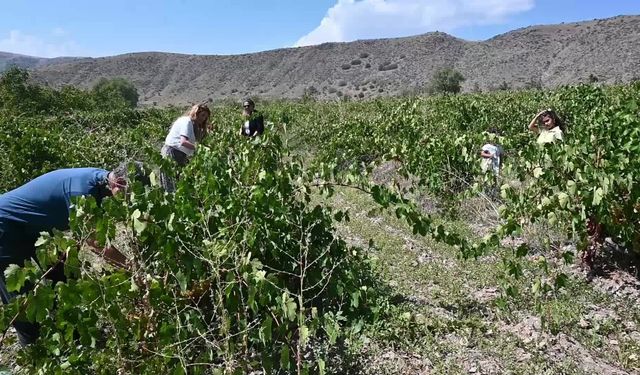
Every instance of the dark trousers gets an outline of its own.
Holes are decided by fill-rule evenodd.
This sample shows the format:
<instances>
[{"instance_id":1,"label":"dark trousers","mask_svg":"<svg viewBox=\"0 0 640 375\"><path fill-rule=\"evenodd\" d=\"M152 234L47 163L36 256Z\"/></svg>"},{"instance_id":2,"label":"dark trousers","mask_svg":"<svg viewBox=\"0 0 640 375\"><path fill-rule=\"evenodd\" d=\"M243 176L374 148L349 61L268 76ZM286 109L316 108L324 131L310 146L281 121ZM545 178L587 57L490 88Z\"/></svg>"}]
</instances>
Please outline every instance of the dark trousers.
<instances>
[{"instance_id":1,"label":"dark trousers","mask_svg":"<svg viewBox=\"0 0 640 375\"><path fill-rule=\"evenodd\" d=\"M0 298L3 304L7 304L18 295L26 293L34 288L32 284L25 284L19 292L8 292L4 277L4 270L11 264L17 264L22 266L27 259L34 258L35 254L35 249L34 245L38 235L27 231L23 225L0 217ZM20 343L24 346L35 342L39 335L39 324L16 320L13 325L16 330ZM64 264L60 262L48 272L47 278L55 282L65 282L66 278L64 274Z\"/></svg>"},{"instance_id":2,"label":"dark trousers","mask_svg":"<svg viewBox=\"0 0 640 375\"><path fill-rule=\"evenodd\" d=\"M161 155L165 158L169 158L173 160L177 163L179 167L184 167L188 162L188 156L183 152L177 149L170 146L164 145L161 150ZM170 192L175 192L175 180L168 176L164 173L160 173L160 182L165 191Z\"/></svg>"},{"instance_id":3,"label":"dark trousers","mask_svg":"<svg viewBox=\"0 0 640 375\"><path fill-rule=\"evenodd\" d=\"M18 338L22 346L25 346L35 342L39 335L39 324L24 321L16 320L13 324L18 336ZM16 292L9 292L7 291L4 279L4 269L1 265L2 270L2 274L0 277L0 295L3 304L7 304L18 295ZM59 263L47 276L47 278L55 282L65 282L66 278L64 274L64 263ZM33 289L33 285L26 285L21 289L20 294L24 294Z\"/></svg>"}]
</instances>

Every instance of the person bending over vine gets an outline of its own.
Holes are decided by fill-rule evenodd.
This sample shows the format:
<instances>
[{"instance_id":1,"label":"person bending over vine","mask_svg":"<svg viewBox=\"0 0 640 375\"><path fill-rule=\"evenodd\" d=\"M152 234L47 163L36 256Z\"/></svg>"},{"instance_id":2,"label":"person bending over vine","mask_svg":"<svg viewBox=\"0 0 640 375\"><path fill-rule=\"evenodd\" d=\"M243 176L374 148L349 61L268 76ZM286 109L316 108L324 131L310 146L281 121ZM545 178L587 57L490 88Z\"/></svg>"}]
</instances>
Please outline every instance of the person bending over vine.
<instances>
[{"instance_id":1,"label":"person bending over vine","mask_svg":"<svg viewBox=\"0 0 640 375\"><path fill-rule=\"evenodd\" d=\"M4 272L12 264L23 265L25 261L36 258L36 243L41 233L69 229L69 220L72 198L79 196L93 196L99 205L104 198L125 192L130 181L127 164L122 164L112 171L95 168L82 168L60 169L42 175L15 189L0 195L0 296L3 304L7 304L19 294L23 294L33 289L35 285L26 285L18 292L8 290ZM127 258L114 247L100 248L94 239L89 239L86 243L93 252L103 257L105 261L119 268L127 268ZM34 323L14 319L13 324L17 332L20 343L25 346L34 342L39 336L39 326ZM45 278L55 282L66 282L63 258L45 272ZM134 178L148 185L148 179L140 163L135 163L136 174Z\"/></svg>"},{"instance_id":2,"label":"person bending over vine","mask_svg":"<svg viewBox=\"0 0 640 375\"><path fill-rule=\"evenodd\" d=\"M209 120L211 112L207 105L203 104L193 105L185 114L174 121L165 139L165 142L161 150L162 157L175 161L179 167L184 167L196 151L196 145L204 139L210 129ZM163 172L160 177L162 187L167 191L172 193L175 189L175 181Z\"/></svg>"}]
</instances>

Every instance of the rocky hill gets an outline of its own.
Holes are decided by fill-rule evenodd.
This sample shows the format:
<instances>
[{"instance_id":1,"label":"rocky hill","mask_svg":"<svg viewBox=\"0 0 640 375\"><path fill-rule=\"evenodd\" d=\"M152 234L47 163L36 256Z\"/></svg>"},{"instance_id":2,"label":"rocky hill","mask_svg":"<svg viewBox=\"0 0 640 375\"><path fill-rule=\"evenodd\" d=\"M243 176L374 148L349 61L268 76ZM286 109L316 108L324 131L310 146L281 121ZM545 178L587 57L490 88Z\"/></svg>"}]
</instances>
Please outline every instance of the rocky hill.
<instances>
[{"instance_id":1,"label":"rocky hill","mask_svg":"<svg viewBox=\"0 0 640 375\"><path fill-rule=\"evenodd\" d=\"M404 38L365 40L346 43L327 43L315 46L274 50L250 54L221 56L188 55L164 53L135 53L103 58L84 58L71 61L59 61L34 65L34 80L56 86L68 84L89 87L102 77L124 77L134 83L141 94L141 104L182 104L200 101L242 97L297 98L307 93L325 99L335 99L346 95L357 98L368 98L383 95L395 95L424 89L429 83L435 71L444 67L453 67L466 76L463 91L492 90L505 83L512 88L531 86L551 87L587 81L591 74L604 83L629 82L640 75L640 16L621 16L613 18L583 22L529 27L509 32L484 41L467 41L439 32Z\"/></svg>"},{"instance_id":2,"label":"rocky hill","mask_svg":"<svg viewBox=\"0 0 640 375\"><path fill-rule=\"evenodd\" d=\"M54 64L76 61L83 58L75 57L68 57L46 58L35 57L18 54L4 52L0 52L0 72L1 72L12 66L18 66L24 68L30 69L43 66Z\"/></svg>"}]
</instances>

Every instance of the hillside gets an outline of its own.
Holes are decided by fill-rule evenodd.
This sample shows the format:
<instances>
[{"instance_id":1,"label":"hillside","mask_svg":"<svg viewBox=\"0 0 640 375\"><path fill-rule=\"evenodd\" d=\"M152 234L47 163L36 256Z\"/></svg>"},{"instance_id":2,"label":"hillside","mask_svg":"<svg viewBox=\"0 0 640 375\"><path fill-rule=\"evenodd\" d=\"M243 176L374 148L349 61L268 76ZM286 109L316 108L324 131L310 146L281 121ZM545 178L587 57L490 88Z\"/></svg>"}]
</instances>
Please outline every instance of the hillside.
<instances>
[{"instance_id":1,"label":"hillside","mask_svg":"<svg viewBox=\"0 0 640 375\"><path fill-rule=\"evenodd\" d=\"M29 69L53 64L66 63L76 61L83 58L77 57L68 57L46 58L36 57L4 52L0 52L0 72L1 72L12 66L17 66Z\"/></svg>"},{"instance_id":2,"label":"hillside","mask_svg":"<svg viewBox=\"0 0 640 375\"><path fill-rule=\"evenodd\" d=\"M586 81L592 74L604 83L627 82L635 78L640 68L640 16L620 16L614 18L584 22L530 27L509 32L481 42L470 42L439 32L404 38L365 40L346 43L328 43L316 46L282 49L242 55L220 56L187 55L163 53L137 53L101 58L92 58L32 65L35 80L55 86L69 84L88 87L102 77L124 76L137 86L141 95L141 104L181 104L198 101L238 98L246 95L275 98L299 98L306 92L324 99L336 99L343 95L364 98L399 94L423 89L429 82L434 72L441 67L452 66L467 78L462 88L466 91L496 89L503 81L513 88L531 85L549 87Z\"/></svg>"}]
</instances>

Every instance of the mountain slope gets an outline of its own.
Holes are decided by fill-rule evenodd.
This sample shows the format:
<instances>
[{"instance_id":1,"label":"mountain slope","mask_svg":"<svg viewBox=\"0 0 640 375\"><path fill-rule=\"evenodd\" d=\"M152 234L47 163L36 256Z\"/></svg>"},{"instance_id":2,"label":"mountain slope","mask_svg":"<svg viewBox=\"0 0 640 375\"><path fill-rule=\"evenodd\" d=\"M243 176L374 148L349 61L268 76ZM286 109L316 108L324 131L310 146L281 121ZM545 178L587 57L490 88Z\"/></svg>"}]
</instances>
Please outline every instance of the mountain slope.
<instances>
[{"instance_id":1,"label":"mountain slope","mask_svg":"<svg viewBox=\"0 0 640 375\"><path fill-rule=\"evenodd\" d=\"M242 97L246 95L275 98L295 98L307 93L326 99L337 98L343 95L366 98L382 95L393 95L424 89L436 70L443 67L454 67L466 77L463 87L465 91L494 89L504 82L514 88L530 85L549 87L586 81L591 74L604 83L627 82L635 78L640 70L640 16L621 16L608 19L557 25L535 26L509 32L481 42L470 42L439 32L404 38L367 40L344 43L328 43L316 46L275 50L249 54L225 56L186 55L163 53L137 53L101 58L84 58L69 62L59 61L35 67L33 76L35 80L57 86L68 84L89 87L102 77L124 77L133 82L141 94L141 104L182 104L200 101Z\"/></svg>"},{"instance_id":2,"label":"mountain slope","mask_svg":"<svg viewBox=\"0 0 640 375\"><path fill-rule=\"evenodd\" d=\"M13 66L16 66L27 69L54 64L76 61L83 58L75 57L68 57L46 58L35 57L24 55L5 52L0 52L0 72L1 72Z\"/></svg>"}]
</instances>

